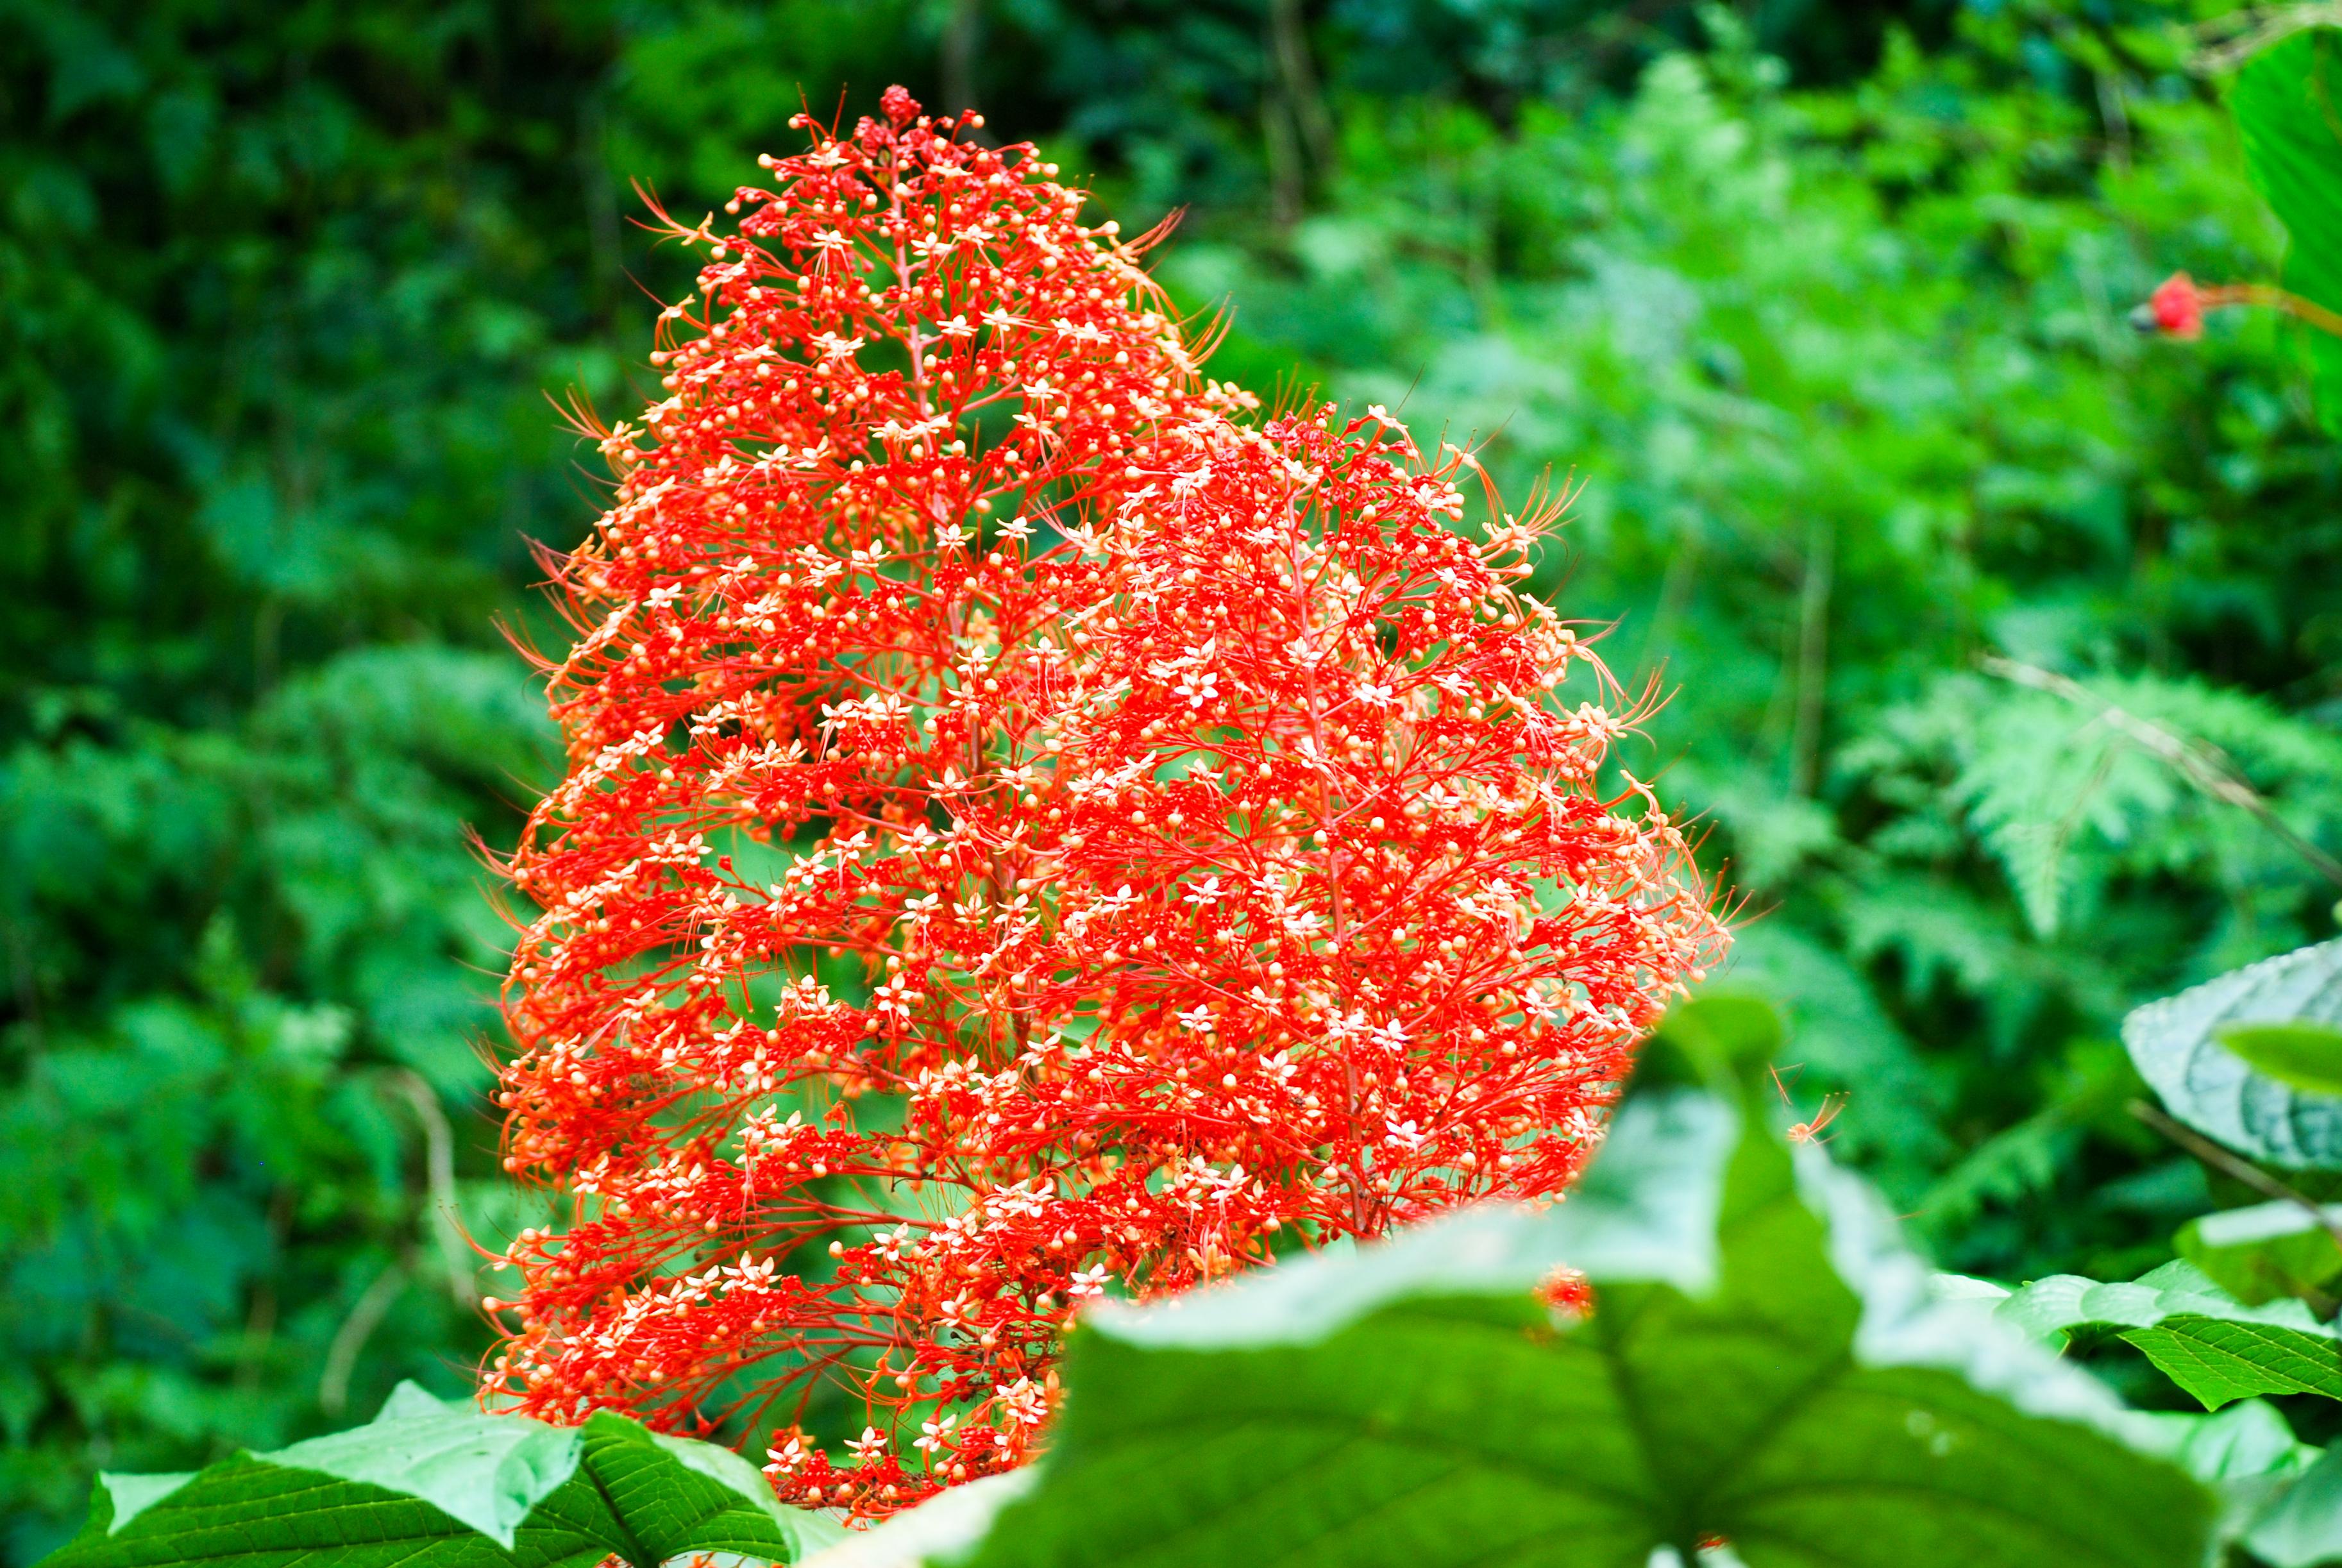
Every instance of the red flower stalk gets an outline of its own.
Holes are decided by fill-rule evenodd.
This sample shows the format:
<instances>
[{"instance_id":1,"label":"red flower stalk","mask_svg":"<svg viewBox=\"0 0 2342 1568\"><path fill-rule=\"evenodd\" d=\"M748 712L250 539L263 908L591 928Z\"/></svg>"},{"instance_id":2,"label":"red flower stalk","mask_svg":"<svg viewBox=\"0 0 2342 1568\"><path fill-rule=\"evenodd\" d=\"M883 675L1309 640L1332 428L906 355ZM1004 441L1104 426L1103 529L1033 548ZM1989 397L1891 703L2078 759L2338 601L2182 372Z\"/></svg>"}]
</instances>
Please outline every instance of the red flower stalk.
<instances>
[{"instance_id":1,"label":"red flower stalk","mask_svg":"<svg viewBox=\"0 0 2342 1568\"><path fill-rule=\"evenodd\" d=\"M1428 466L1388 416L1242 424L1253 400L1211 383L1112 224L1090 229L1032 151L964 145L893 89L885 118L778 162L733 236L673 226L712 251L689 340L659 354L670 397L602 443L623 478L596 538L559 565L583 636L551 675L571 775L538 809L510 875L542 911L516 951L507 1006L518 1050L504 1074L510 1168L571 1195L568 1223L513 1243L524 1285L488 1389L552 1420L616 1406L673 1427L779 1422L767 1471L784 1497L876 1514L1022 1458L1055 1400L1054 1354L1068 1313L1108 1286L1155 1293L1484 1195L1550 1195L1579 1168L1639 1032L1722 944L1675 828L1637 784L1605 799L1595 775L1626 717L1559 694L1592 654L1550 611L1509 590L1551 509L1504 520L1483 546L1456 533L1462 453ZM856 1389L870 1423L847 1457L822 1452L794 1423L824 1377Z\"/></svg>"}]
</instances>

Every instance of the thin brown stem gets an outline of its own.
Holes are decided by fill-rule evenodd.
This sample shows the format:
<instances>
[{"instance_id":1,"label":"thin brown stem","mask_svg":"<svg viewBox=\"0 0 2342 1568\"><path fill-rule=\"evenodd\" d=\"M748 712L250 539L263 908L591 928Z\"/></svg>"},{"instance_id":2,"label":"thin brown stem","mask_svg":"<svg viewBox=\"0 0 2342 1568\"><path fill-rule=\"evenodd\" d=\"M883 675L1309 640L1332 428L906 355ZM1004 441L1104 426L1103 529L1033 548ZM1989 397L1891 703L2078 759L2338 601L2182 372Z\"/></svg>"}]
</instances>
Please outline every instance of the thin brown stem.
<instances>
[{"instance_id":1,"label":"thin brown stem","mask_svg":"<svg viewBox=\"0 0 2342 1568\"><path fill-rule=\"evenodd\" d=\"M2342 1249L2342 1220L2332 1211L2144 1101L2132 1100L2127 1109L2137 1119L2180 1146L2199 1160L2272 1200L2289 1203L2305 1211Z\"/></svg>"},{"instance_id":2,"label":"thin brown stem","mask_svg":"<svg viewBox=\"0 0 2342 1568\"><path fill-rule=\"evenodd\" d=\"M2342 315L2286 289L2267 285L2249 284L2207 286L2199 291L2202 302L2207 308L2233 305L2255 305L2277 310L2331 335L2342 337Z\"/></svg>"},{"instance_id":3,"label":"thin brown stem","mask_svg":"<svg viewBox=\"0 0 2342 1568\"><path fill-rule=\"evenodd\" d=\"M943 36L940 67L946 113L956 113L976 108L976 69L982 23L982 0L953 0Z\"/></svg>"},{"instance_id":4,"label":"thin brown stem","mask_svg":"<svg viewBox=\"0 0 2342 1568\"><path fill-rule=\"evenodd\" d=\"M2200 75L2217 75L2239 66L2255 55L2299 32L2321 26L2342 26L2342 5L2326 1L2271 7L2251 7L2197 25L2191 30L2201 42L2201 47L2187 62L2188 69Z\"/></svg>"},{"instance_id":5,"label":"thin brown stem","mask_svg":"<svg viewBox=\"0 0 2342 1568\"><path fill-rule=\"evenodd\" d=\"M1806 553L1800 594L1797 672L1791 752L1791 790L1799 796L1812 796L1818 784L1823 726L1827 710L1827 647L1828 619L1834 572L1835 530L1827 521L1817 521L1812 526Z\"/></svg>"},{"instance_id":6,"label":"thin brown stem","mask_svg":"<svg viewBox=\"0 0 2342 1568\"><path fill-rule=\"evenodd\" d=\"M2096 712L2097 721L2147 752L2167 763L2208 795L2245 810L2323 877L2342 887L2342 862L2286 824L2268 803L2243 779L2232 763L2210 745L2180 736L2101 697L2071 678L2032 665L1998 657L1987 657L1982 665L1987 674L2051 694Z\"/></svg>"}]
</instances>

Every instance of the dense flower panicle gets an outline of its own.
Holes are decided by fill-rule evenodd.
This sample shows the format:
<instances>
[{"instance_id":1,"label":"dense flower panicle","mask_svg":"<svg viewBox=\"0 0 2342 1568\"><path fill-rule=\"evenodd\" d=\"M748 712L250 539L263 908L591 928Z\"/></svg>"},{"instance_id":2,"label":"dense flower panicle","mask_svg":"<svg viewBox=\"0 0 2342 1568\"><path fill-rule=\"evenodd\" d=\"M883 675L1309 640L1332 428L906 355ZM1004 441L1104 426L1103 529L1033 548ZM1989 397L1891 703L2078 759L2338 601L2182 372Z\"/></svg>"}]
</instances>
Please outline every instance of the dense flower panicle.
<instances>
[{"instance_id":1,"label":"dense flower panicle","mask_svg":"<svg viewBox=\"0 0 2342 1568\"><path fill-rule=\"evenodd\" d=\"M571 764L512 861L512 882L541 912L519 942L509 992L508 1165L571 1196L569 1223L513 1243L523 1283L489 1390L554 1420L611 1405L675 1427L778 1420L767 1471L785 1497L876 1513L1023 1458L1056 1397L1052 1362L1067 1315L1106 1288L1154 1293L1485 1194L1552 1194L1585 1159L1636 1034L1722 941L1671 824L1638 786L1605 800L1595 777L1623 718L1560 693L1577 672L1602 691L1598 664L1552 612L1510 591L1545 515L1506 518L1479 544L1459 534L1461 453L1427 464L1389 417L1248 420L1252 399L1213 383L1111 223L1091 229L1036 155L961 143L895 89L884 117L778 161L732 235L674 226L712 257L664 364L669 397L602 443L622 482L596 537L559 565L582 634L550 682ZM832 1454L793 1424L821 1379L848 1383L870 1411L862 1439Z\"/></svg>"}]
</instances>

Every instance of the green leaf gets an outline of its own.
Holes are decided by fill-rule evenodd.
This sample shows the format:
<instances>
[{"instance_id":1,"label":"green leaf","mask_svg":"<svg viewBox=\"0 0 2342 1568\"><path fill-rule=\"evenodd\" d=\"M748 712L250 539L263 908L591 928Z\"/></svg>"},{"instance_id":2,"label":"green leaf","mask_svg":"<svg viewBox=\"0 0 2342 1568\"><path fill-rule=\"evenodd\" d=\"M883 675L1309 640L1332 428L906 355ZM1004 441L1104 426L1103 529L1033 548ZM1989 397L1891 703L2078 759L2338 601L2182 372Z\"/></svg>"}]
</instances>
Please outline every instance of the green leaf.
<instances>
[{"instance_id":1,"label":"green leaf","mask_svg":"<svg viewBox=\"0 0 2342 1568\"><path fill-rule=\"evenodd\" d=\"M2342 1028L2297 1021L2289 1023L2230 1024L2214 1030L2215 1039L2262 1074L2311 1093L2329 1096L2342 1095Z\"/></svg>"},{"instance_id":2,"label":"green leaf","mask_svg":"<svg viewBox=\"0 0 2342 1568\"><path fill-rule=\"evenodd\" d=\"M1655 1039L1646 1048L1644 1064L1637 1068L1646 1078L1655 1078L1668 1069L1668 1057L1680 1058L1674 1070L1691 1081L1713 1084L1759 1079L1778 1053L1784 1039L1780 1016L1769 1001L1752 994L1716 987L1669 1010Z\"/></svg>"},{"instance_id":3,"label":"green leaf","mask_svg":"<svg viewBox=\"0 0 2342 1568\"><path fill-rule=\"evenodd\" d=\"M299 1559L305 1568L586 1568L614 1553L641 1568L698 1551L791 1563L839 1537L839 1528L819 1516L781 1507L755 1469L727 1449L656 1433L607 1412L574 1429L444 1404L405 1384L370 1425L266 1453L240 1453L188 1477L104 1477L85 1530L46 1562L54 1568L140 1568L165 1563L269 1566Z\"/></svg>"},{"instance_id":4,"label":"green leaf","mask_svg":"<svg viewBox=\"0 0 2342 1568\"><path fill-rule=\"evenodd\" d=\"M585 1424L586 1473L620 1523L643 1550L637 1563L656 1563L694 1553L729 1553L786 1563L839 1537L844 1532L823 1516L781 1505L762 1475L736 1452L716 1445L656 1433L616 1413L601 1411Z\"/></svg>"},{"instance_id":5,"label":"green leaf","mask_svg":"<svg viewBox=\"0 0 2342 1568\"><path fill-rule=\"evenodd\" d=\"M2342 1097L2307 1094L2250 1067L2219 1041L2217 1032L2236 1025L2268 1023L2342 1024L2342 938L2264 961L2134 1011L2123 1024L2123 1040L2140 1073L2176 1117L2253 1158L2293 1168L2342 1168Z\"/></svg>"},{"instance_id":6,"label":"green leaf","mask_svg":"<svg viewBox=\"0 0 2342 1568\"><path fill-rule=\"evenodd\" d=\"M253 1456L276 1468L306 1472L411 1495L510 1550L520 1524L578 1467L583 1433L518 1417L489 1417L469 1409L442 1404L410 1383L397 1389L375 1423Z\"/></svg>"},{"instance_id":7,"label":"green leaf","mask_svg":"<svg viewBox=\"0 0 2342 1568\"><path fill-rule=\"evenodd\" d=\"M2031 1283L1996 1308L1996 1316L2039 1338L2089 1330L2108 1332L2142 1350L2171 1380L2210 1409L2256 1394L2313 1393L2342 1400L2342 1348L2332 1327L2320 1322L2298 1301L2287 1300L2249 1307L2227 1294L2194 1265L2183 1260L2166 1264L2131 1283L2105 1283L2073 1275L2055 1275Z\"/></svg>"},{"instance_id":8,"label":"green leaf","mask_svg":"<svg viewBox=\"0 0 2342 1568\"><path fill-rule=\"evenodd\" d=\"M2342 1557L2342 1443L2329 1448L2261 1513L2243 1537L2246 1545L2269 1568L2310 1568Z\"/></svg>"},{"instance_id":9,"label":"green leaf","mask_svg":"<svg viewBox=\"0 0 2342 1568\"><path fill-rule=\"evenodd\" d=\"M107 1494L112 1509L112 1528L117 1530L148 1507L171 1494L193 1478L195 1472L146 1474L119 1474L102 1472L97 1480Z\"/></svg>"},{"instance_id":10,"label":"green leaf","mask_svg":"<svg viewBox=\"0 0 2342 1568\"><path fill-rule=\"evenodd\" d=\"M2185 1225L2175 1241L2178 1253L2222 1288L2247 1305L2257 1305L2285 1296L2306 1297L2342 1275L2342 1250L2328 1229L2298 1203L2277 1201L2206 1215ZM2342 1205L2328 1205L2323 1212L2333 1221L2342 1221Z\"/></svg>"},{"instance_id":11,"label":"green leaf","mask_svg":"<svg viewBox=\"0 0 2342 1568\"><path fill-rule=\"evenodd\" d=\"M843 1568L945 1560L989 1568L1227 1564L1436 1568L1470 1563L1640 1564L1664 1546L1691 1556L1719 1534L1749 1567L1906 1568L1915 1563L2197 1564L2212 1500L2182 1473L2110 1435L2125 1416L2099 1384L1994 1321L1987 1300L1943 1300L1870 1190L1811 1147L1793 1154L1713 1097L1678 1092L1630 1097L1585 1186L1548 1213L1471 1210L1343 1259L1300 1259L1224 1287L1156 1305L1097 1309L1072 1338L1066 1405L1048 1455L1029 1483L921 1507L824 1561ZM1556 1320L1526 1287L1565 1259L1596 1285L1591 1317Z\"/></svg>"},{"instance_id":12,"label":"green leaf","mask_svg":"<svg viewBox=\"0 0 2342 1568\"><path fill-rule=\"evenodd\" d=\"M2342 134L2336 106L2342 102L2342 70L2333 32L2313 28L2256 55L2240 74L2230 102L2243 138L2250 178L2287 230L2291 242L2282 275L2287 289L2332 311L2342 311ZM2320 415L2330 433L2342 434L2342 339L2311 329L2305 334L2316 378Z\"/></svg>"},{"instance_id":13,"label":"green leaf","mask_svg":"<svg viewBox=\"0 0 2342 1568\"><path fill-rule=\"evenodd\" d=\"M2238 1402L2216 1413L2137 1413L2130 1418L2130 1436L2136 1445L2171 1460L2215 1491L2223 1502L2219 1537L2224 1542L2238 1539L2271 1512L2272 1504L2318 1459L2319 1450L2297 1440L2279 1411L2257 1399Z\"/></svg>"},{"instance_id":14,"label":"green leaf","mask_svg":"<svg viewBox=\"0 0 2342 1568\"><path fill-rule=\"evenodd\" d=\"M2241 1401L2212 1414L2143 1411L2134 1415L2133 1443L2168 1457L2206 1483L2259 1479L2274 1474L2298 1474L2317 1458L2318 1450L2296 1439L2280 1412L2261 1399Z\"/></svg>"}]
</instances>

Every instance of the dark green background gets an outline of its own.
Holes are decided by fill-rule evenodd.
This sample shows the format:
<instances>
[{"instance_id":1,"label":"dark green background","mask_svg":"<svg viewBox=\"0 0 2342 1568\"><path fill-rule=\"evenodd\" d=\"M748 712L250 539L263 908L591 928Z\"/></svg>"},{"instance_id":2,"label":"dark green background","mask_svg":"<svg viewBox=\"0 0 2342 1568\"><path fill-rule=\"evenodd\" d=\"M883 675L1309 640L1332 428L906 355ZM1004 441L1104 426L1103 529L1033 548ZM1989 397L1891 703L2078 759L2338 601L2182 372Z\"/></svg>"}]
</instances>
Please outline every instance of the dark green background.
<instances>
[{"instance_id":1,"label":"dark green background","mask_svg":"<svg viewBox=\"0 0 2342 1568\"><path fill-rule=\"evenodd\" d=\"M2302 834L2342 850L2342 463L2314 423L2297 343L2269 318L2218 319L2199 345L2137 339L2122 318L2164 275L2273 276L2283 235L2246 186L2219 82L2187 72L2189 7L2121 0L1712 6L1522 0L796 0L768 5L1 3L0 8L0 1496L10 1560L29 1561L79 1516L91 1468L167 1469L351 1420L405 1375L454 1393L484 1340L455 1216L493 1247L530 1212L500 1186L480 1098L502 923L469 835L501 844L555 764L540 707L497 624L538 620L527 541L575 539L596 512L594 474L545 399L574 385L616 414L639 399L651 313L686 265L632 225L638 179L686 215L720 203L804 101L862 112L897 78L940 107L974 98L999 137L1038 137L1131 225L1188 208L1159 271L1184 305L1236 310L1222 375L1402 407L1419 433L1475 436L1516 494L1548 465L1583 484L1574 526L1536 586L1610 633L1616 670L1674 694L1628 760L1707 815L1706 854L1745 900L1739 970L1787 1006L1801 1107L1850 1089L1836 1147L1875 1170L1949 1265L1998 1275L2136 1271L2207 1197L2201 1177L2132 1126L2114 1023L2132 1002L2332 931L2335 892L2280 843L2061 699L1985 673L1994 654L2073 676L2130 714L2218 747Z\"/></svg>"}]
</instances>

